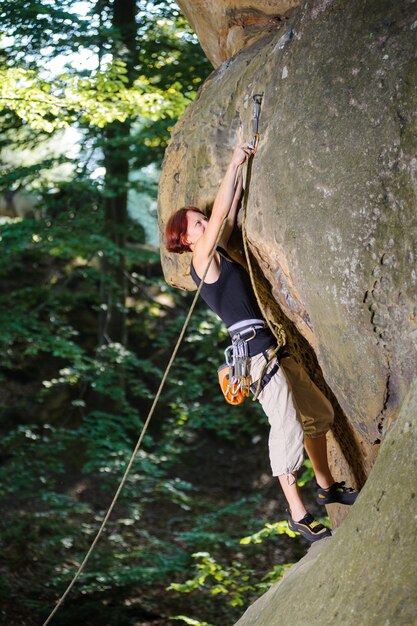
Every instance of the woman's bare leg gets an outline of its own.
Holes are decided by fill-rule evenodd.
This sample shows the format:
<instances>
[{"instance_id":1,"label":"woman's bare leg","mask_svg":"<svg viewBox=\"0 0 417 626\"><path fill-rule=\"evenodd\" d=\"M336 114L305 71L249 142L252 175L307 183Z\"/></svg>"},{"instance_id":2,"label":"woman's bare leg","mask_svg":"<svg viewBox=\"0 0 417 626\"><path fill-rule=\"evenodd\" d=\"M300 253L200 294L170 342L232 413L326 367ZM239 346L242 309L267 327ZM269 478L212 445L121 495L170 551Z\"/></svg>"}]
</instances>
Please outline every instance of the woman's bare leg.
<instances>
[{"instance_id":1,"label":"woman's bare leg","mask_svg":"<svg viewBox=\"0 0 417 626\"><path fill-rule=\"evenodd\" d=\"M301 498L296 480L296 475L284 475L286 474L278 476L283 491L289 506L290 513L292 518L297 521L301 520L305 516L307 512Z\"/></svg>"},{"instance_id":2,"label":"woman's bare leg","mask_svg":"<svg viewBox=\"0 0 417 626\"><path fill-rule=\"evenodd\" d=\"M301 499L296 480L296 473L288 475L279 475L279 480L290 509L290 516L288 523L290 529L301 534L304 538L314 542L331 535L331 531L322 524L314 519L307 511Z\"/></svg>"},{"instance_id":3,"label":"woman's bare leg","mask_svg":"<svg viewBox=\"0 0 417 626\"><path fill-rule=\"evenodd\" d=\"M317 438L305 437L304 441L304 445L310 459L315 475L317 483L321 488L326 489L330 487L335 481L332 475L328 464L327 451L327 445L326 434Z\"/></svg>"}]
</instances>

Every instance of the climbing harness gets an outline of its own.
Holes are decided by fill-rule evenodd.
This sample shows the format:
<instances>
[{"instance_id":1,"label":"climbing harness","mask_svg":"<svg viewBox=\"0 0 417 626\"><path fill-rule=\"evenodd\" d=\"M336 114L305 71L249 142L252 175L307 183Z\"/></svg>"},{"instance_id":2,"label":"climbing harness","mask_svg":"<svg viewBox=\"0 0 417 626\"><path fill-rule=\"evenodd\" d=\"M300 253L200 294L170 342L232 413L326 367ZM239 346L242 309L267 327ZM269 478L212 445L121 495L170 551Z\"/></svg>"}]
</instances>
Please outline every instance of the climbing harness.
<instances>
[{"instance_id":1,"label":"climbing harness","mask_svg":"<svg viewBox=\"0 0 417 626\"><path fill-rule=\"evenodd\" d=\"M267 375L266 373L268 366L274 357L278 356L279 351L286 345L286 337L285 332L281 324L272 323L268 318L258 292L254 275L252 263L249 252L246 228L246 221L249 191L251 177L253 158L253 153L247 161L245 189L242 204L242 234L245 256L252 286L258 305L267 324L277 341L277 346L267 359L260 373L256 386L252 400L256 400L260 392L265 386L266 375L269 381L272 376L270 371ZM259 122L263 97L263 93L258 93L253 95L253 101L254 105L252 121L253 131L253 138L251 143L254 149L255 154L259 141ZM275 364L278 370L279 364Z\"/></svg>"},{"instance_id":2,"label":"climbing harness","mask_svg":"<svg viewBox=\"0 0 417 626\"><path fill-rule=\"evenodd\" d=\"M241 337L240 333L236 333L232 338L232 343L224 352L226 363L218 369L219 381L226 401L232 404L241 404L250 393L251 378L249 374L249 357L247 341Z\"/></svg>"},{"instance_id":3,"label":"climbing harness","mask_svg":"<svg viewBox=\"0 0 417 626\"><path fill-rule=\"evenodd\" d=\"M243 320L229 327L228 331L232 338L232 344L226 348L224 352L225 356L225 363L218 369L219 383L226 401L233 405L241 404L250 395L252 380L249 372L250 360L249 355L248 342L255 338L258 330L264 329L266 325L265 321L260 319Z\"/></svg>"},{"instance_id":4,"label":"climbing harness","mask_svg":"<svg viewBox=\"0 0 417 626\"><path fill-rule=\"evenodd\" d=\"M268 365L276 354L275 349L272 356L268 356L267 353L262 353L266 361L264 368L262 368L259 380L251 385L251 390L254 395L255 400L278 371L280 366L278 357L276 361L268 373L266 369Z\"/></svg>"}]
</instances>

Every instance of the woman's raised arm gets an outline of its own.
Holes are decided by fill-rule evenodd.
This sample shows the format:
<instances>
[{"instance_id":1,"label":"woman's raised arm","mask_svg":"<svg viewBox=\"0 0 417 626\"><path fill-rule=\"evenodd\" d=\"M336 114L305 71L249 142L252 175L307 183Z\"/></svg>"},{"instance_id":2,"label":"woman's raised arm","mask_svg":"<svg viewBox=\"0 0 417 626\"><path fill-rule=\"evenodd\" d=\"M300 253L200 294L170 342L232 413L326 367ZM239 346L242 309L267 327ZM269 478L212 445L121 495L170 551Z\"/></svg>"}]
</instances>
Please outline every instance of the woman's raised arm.
<instances>
[{"instance_id":1,"label":"woman's raised arm","mask_svg":"<svg viewBox=\"0 0 417 626\"><path fill-rule=\"evenodd\" d=\"M232 228L239 202L241 190L237 192L241 184L239 175L240 166L249 158L253 151L253 147L249 142L242 143L242 131L239 127L237 144L226 172L216 196L211 215L203 235L201 237L196 245L194 254L202 259L209 257L217 240L218 235L224 220L228 215L232 209L235 215L230 214ZM231 231L223 239L227 241L230 236ZM226 230L231 224L226 224Z\"/></svg>"}]
</instances>

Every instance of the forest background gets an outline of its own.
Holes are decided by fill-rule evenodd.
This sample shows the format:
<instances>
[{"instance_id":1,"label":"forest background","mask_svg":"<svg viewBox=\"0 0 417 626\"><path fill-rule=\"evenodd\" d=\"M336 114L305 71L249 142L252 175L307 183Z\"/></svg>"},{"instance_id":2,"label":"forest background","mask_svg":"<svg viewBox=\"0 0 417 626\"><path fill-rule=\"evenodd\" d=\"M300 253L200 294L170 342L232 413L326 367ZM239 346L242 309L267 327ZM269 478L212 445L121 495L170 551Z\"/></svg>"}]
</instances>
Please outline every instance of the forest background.
<instances>
[{"instance_id":1,"label":"forest background","mask_svg":"<svg viewBox=\"0 0 417 626\"><path fill-rule=\"evenodd\" d=\"M190 295L166 286L161 273L155 201L159 169L172 127L212 69L175 3L122 0L27 0L19 2L0 1L2 30L0 42L0 157L1 163L0 272L1 412L0 623L9 626L42 624L73 576L94 537L126 467L191 302ZM85 571L52 622L58 625L110 626L190 624L228 626L306 550L306 544L287 529L283 501L270 474L267 456L267 426L258 408L250 403L239 409L225 404L217 389L216 371L227 343L226 330L204 305L198 305L149 429L112 517ZM311 510L315 512L307 465L302 481Z\"/></svg>"}]
</instances>

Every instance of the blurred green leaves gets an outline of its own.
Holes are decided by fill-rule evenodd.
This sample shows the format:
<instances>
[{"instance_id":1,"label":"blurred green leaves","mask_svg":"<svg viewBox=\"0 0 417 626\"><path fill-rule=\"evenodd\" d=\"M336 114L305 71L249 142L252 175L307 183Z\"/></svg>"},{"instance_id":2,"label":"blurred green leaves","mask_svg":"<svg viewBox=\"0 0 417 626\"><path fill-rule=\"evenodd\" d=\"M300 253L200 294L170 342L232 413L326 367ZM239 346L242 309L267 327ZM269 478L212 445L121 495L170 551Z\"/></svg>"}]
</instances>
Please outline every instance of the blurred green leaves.
<instances>
[{"instance_id":1,"label":"blurred green leaves","mask_svg":"<svg viewBox=\"0 0 417 626\"><path fill-rule=\"evenodd\" d=\"M68 127L77 122L101 128L115 121L123 122L132 117L139 117L144 121L176 118L183 112L190 99L183 95L180 82L174 82L166 89L162 89L152 84L146 76L140 76L131 87L126 86L126 64L121 61L117 61L104 71L92 72L88 78L64 74L46 82L36 70L17 68L0 69L0 111L7 110L13 111L34 130L40 130L50 133L57 129Z\"/></svg>"}]
</instances>

